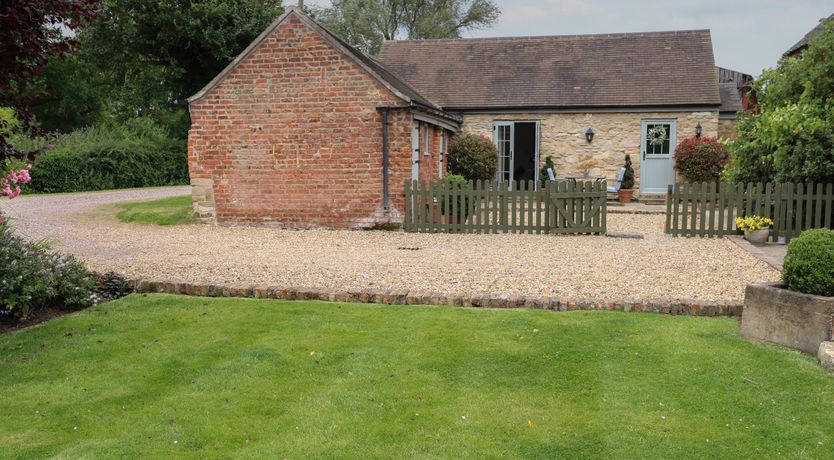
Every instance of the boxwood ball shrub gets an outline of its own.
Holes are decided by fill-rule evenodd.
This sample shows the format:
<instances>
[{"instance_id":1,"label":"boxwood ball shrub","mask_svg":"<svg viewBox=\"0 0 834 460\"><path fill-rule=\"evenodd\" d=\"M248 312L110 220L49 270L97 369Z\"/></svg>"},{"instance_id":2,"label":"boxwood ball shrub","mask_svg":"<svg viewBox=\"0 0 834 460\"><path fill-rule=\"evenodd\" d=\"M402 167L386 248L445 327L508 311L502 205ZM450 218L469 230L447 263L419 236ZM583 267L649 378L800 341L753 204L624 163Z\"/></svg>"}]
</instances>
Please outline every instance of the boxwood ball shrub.
<instances>
[{"instance_id":1,"label":"boxwood ball shrub","mask_svg":"<svg viewBox=\"0 0 834 460\"><path fill-rule=\"evenodd\" d=\"M98 279L81 262L71 256L51 252L45 245L29 242L13 234L7 223L0 223L0 322L13 323L25 320L43 308L50 308L67 311L82 309L93 305L96 298L94 291Z\"/></svg>"},{"instance_id":2,"label":"boxwood ball shrub","mask_svg":"<svg viewBox=\"0 0 834 460\"><path fill-rule=\"evenodd\" d=\"M463 176L466 180L494 180L498 165L498 152L491 140L484 136L469 134L463 134L456 137L450 147L448 154L448 166L450 174Z\"/></svg>"},{"instance_id":3,"label":"boxwood ball shrub","mask_svg":"<svg viewBox=\"0 0 834 460\"><path fill-rule=\"evenodd\" d=\"M688 182L717 182L729 158L729 153L726 147L717 138L705 137L698 138L693 137L685 139L678 144L675 151L675 168Z\"/></svg>"},{"instance_id":4,"label":"boxwood ball shrub","mask_svg":"<svg viewBox=\"0 0 834 460\"><path fill-rule=\"evenodd\" d=\"M804 232L789 243L783 265L782 279L789 289L794 291L823 296L834 296L834 230L828 229L812 229Z\"/></svg>"}]
</instances>

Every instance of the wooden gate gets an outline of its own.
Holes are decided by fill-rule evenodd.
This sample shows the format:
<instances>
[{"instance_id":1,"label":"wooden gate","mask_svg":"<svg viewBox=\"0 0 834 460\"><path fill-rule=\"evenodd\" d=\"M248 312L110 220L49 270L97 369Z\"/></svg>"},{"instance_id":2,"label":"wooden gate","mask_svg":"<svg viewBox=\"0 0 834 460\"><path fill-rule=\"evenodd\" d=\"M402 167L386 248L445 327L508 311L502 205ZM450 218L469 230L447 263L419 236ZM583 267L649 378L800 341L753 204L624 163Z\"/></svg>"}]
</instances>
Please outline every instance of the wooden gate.
<instances>
[{"instance_id":1,"label":"wooden gate","mask_svg":"<svg viewBox=\"0 0 834 460\"><path fill-rule=\"evenodd\" d=\"M451 183L443 181L426 182L406 181L404 189L405 203L403 229L410 232L485 233L526 233L599 234L606 232L606 183L601 181L569 181L549 182L537 189L532 181L504 182L482 181L462 183Z\"/></svg>"}]
</instances>

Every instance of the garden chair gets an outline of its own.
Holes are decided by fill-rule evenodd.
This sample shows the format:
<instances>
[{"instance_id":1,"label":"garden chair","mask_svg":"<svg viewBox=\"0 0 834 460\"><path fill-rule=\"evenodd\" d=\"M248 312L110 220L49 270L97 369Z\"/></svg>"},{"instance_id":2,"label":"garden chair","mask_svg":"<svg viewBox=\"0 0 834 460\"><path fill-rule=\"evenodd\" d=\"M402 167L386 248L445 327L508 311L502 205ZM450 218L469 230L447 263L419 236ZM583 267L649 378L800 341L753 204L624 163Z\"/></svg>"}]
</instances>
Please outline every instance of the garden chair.
<instances>
[{"instance_id":1,"label":"garden chair","mask_svg":"<svg viewBox=\"0 0 834 460\"><path fill-rule=\"evenodd\" d=\"M548 179L551 183L552 182L556 181L555 172L554 174L553 168L547 168L546 171L547 171Z\"/></svg>"},{"instance_id":2,"label":"garden chair","mask_svg":"<svg viewBox=\"0 0 834 460\"><path fill-rule=\"evenodd\" d=\"M615 181L614 185L607 187L607 192L612 193L616 193L620 190L624 176L626 168L622 167L619 172Z\"/></svg>"}]
</instances>

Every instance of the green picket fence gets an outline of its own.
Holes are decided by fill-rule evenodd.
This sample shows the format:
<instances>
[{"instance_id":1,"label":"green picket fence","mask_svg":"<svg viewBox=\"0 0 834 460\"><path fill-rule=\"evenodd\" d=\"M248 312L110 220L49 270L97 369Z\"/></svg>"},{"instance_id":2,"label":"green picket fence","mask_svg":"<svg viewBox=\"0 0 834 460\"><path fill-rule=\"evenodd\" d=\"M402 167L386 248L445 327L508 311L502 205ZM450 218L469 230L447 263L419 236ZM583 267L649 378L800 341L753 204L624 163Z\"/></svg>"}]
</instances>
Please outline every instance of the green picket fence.
<instances>
[{"instance_id":1,"label":"green picket fence","mask_svg":"<svg viewBox=\"0 0 834 460\"><path fill-rule=\"evenodd\" d=\"M737 217L756 215L771 218L775 222L769 238L777 242L781 236L787 241L809 228L831 228L834 203L834 184L752 183L677 183L668 187L665 232L674 236L694 236L711 237L739 233L734 222Z\"/></svg>"},{"instance_id":2,"label":"green picket fence","mask_svg":"<svg viewBox=\"0 0 834 460\"><path fill-rule=\"evenodd\" d=\"M549 182L537 190L533 181L504 182L482 181L462 183L406 181L404 188L405 204L403 227L408 232L485 233L525 233L600 234L606 232L606 182L561 181Z\"/></svg>"}]
</instances>

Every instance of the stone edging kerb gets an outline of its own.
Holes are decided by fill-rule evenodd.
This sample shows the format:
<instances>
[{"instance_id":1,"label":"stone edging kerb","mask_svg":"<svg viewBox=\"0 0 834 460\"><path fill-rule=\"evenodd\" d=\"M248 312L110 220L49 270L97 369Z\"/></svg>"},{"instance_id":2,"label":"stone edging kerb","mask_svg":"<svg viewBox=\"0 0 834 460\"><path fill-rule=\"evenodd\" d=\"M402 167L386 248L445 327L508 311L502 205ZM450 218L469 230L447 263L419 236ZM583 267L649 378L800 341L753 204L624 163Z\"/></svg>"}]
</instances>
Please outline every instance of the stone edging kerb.
<instances>
[{"instance_id":1,"label":"stone edging kerb","mask_svg":"<svg viewBox=\"0 0 834 460\"><path fill-rule=\"evenodd\" d=\"M294 288L278 286L235 284L206 284L149 280L130 280L131 284L138 293L163 293L195 296L218 297L234 297L285 300L311 300L359 303L375 303L391 305L440 305L464 307L547 309L557 311L596 310L647 312L676 315L701 316L741 316L743 303L727 301L722 302L678 299L668 300L606 300L583 298L569 298L530 296L484 295L454 295L406 290L353 289L342 290L338 289Z\"/></svg>"}]
</instances>

